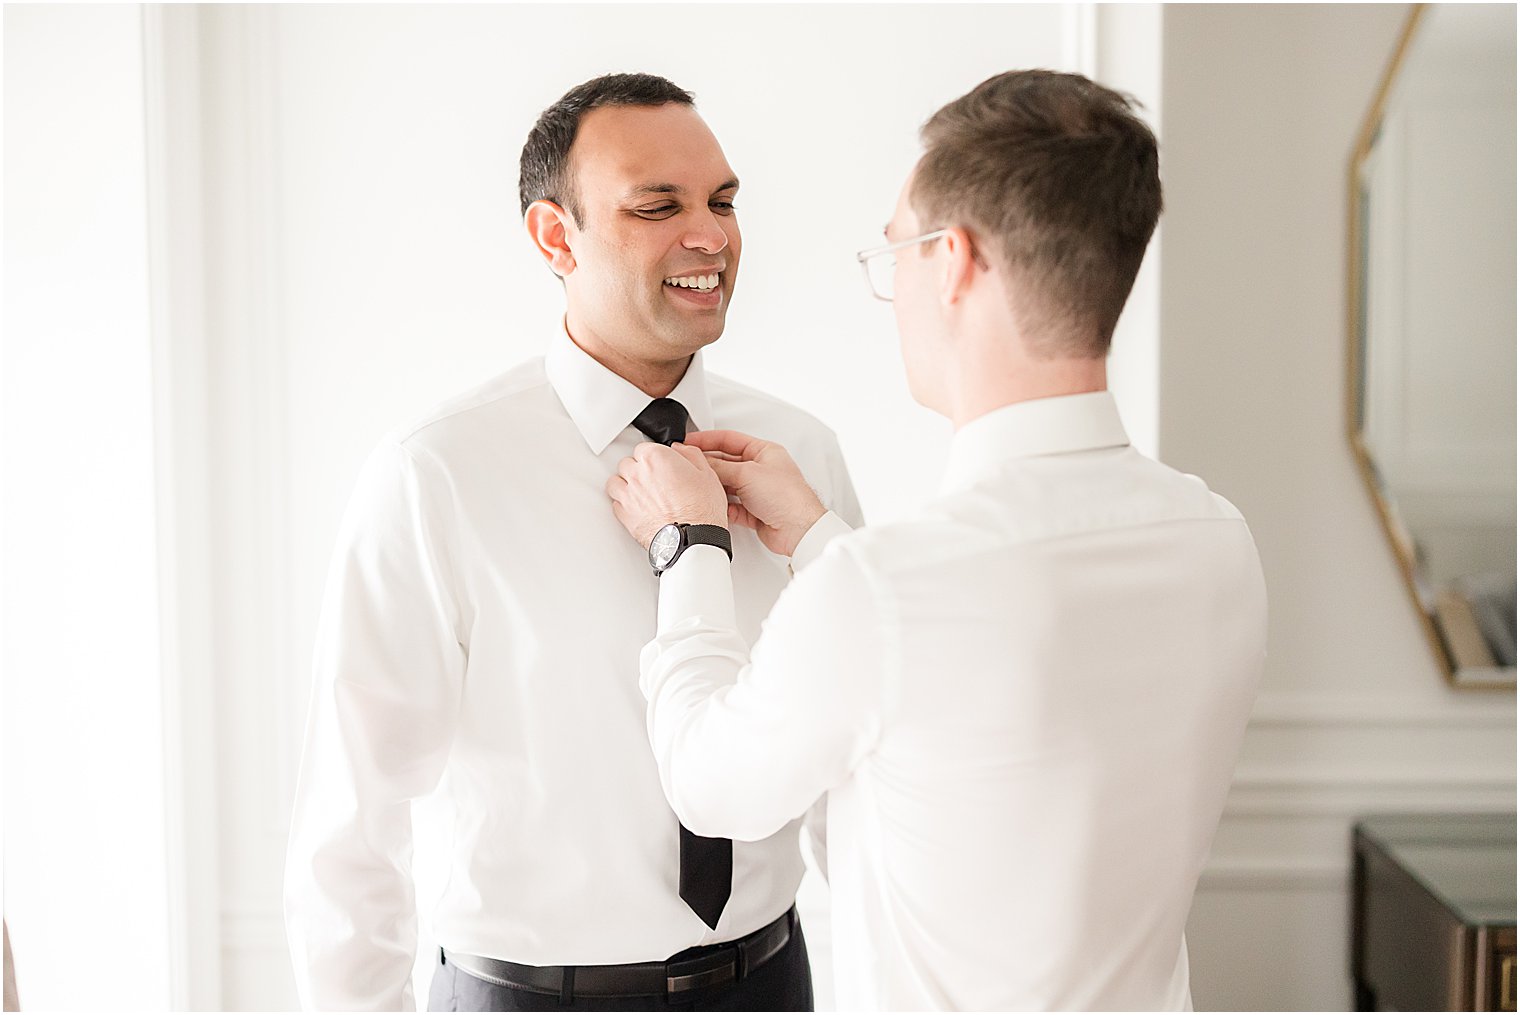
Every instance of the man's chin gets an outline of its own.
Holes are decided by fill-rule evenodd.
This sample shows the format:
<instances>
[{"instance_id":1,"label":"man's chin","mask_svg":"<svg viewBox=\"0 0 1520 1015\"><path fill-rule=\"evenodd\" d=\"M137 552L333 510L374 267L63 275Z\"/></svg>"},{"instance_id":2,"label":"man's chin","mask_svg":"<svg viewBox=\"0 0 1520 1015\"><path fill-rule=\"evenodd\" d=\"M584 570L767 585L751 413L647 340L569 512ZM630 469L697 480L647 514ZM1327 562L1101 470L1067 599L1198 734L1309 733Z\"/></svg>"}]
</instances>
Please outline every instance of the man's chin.
<instances>
[{"instance_id":1,"label":"man's chin","mask_svg":"<svg viewBox=\"0 0 1520 1015\"><path fill-rule=\"evenodd\" d=\"M698 322L680 322L663 330L663 335L666 345L687 355L695 352L717 341L723 334L725 323L724 317L720 316L708 321Z\"/></svg>"}]
</instances>

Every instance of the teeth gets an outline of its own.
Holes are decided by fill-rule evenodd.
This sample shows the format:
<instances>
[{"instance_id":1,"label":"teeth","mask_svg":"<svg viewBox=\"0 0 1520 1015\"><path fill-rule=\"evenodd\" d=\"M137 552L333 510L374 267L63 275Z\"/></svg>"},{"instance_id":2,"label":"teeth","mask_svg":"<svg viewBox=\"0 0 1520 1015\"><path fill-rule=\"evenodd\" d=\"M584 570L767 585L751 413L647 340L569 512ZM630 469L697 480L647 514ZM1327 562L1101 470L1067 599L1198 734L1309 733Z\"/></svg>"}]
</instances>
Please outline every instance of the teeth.
<instances>
[{"instance_id":1,"label":"teeth","mask_svg":"<svg viewBox=\"0 0 1520 1015\"><path fill-rule=\"evenodd\" d=\"M719 286L720 274L709 274L699 276L669 277L663 280L665 284L702 291L709 291Z\"/></svg>"}]
</instances>

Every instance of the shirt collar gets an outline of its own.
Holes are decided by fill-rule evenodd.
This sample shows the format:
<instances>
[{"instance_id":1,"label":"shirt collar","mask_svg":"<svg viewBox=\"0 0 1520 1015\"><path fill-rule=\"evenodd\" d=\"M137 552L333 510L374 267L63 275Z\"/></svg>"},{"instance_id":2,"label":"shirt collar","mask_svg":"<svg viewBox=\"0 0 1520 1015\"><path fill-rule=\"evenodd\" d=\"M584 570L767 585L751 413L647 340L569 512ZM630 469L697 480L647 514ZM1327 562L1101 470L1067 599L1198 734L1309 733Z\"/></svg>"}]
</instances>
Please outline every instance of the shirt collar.
<instances>
[{"instance_id":1,"label":"shirt collar","mask_svg":"<svg viewBox=\"0 0 1520 1015\"><path fill-rule=\"evenodd\" d=\"M601 454L652 400L649 395L601 364L574 343L563 325L552 339L545 357L545 370L548 380L571 419L594 454ZM696 429L712 429L713 421L700 349L693 356L685 375L668 397L678 401L686 408Z\"/></svg>"},{"instance_id":2,"label":"shirt collar","mask_svg":"<svg viewBox=\"0 0 1520 1015\"><path fill-rule=\"evenodd\" d=\"M952 438L947 465L941 485L941 493L963 490L1015 459L1125 446L1130 444L1111 392L1100 391L1018 402L987 413L963 425Z\"/></svg>"}]
</instances>

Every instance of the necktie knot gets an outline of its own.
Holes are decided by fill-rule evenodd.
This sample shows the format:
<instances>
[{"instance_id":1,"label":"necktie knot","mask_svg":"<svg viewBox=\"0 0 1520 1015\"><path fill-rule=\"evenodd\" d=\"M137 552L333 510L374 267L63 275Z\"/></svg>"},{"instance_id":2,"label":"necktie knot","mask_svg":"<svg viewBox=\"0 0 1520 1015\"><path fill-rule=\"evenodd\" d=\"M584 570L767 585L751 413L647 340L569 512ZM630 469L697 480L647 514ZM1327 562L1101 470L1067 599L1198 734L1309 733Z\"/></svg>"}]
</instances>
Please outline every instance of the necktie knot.
<instances>
[{"instance_id":1,"label":"necktie knot","mask_svg":"<svg viewBox=\"0 0 1520 1015\"><path fill-rule=\"evenodd\" d=\"M633 425L650 440L668 446L673 443L684 439L687 433L689 416L687 410L680 402L670 398L656 398L633 420Z\"/></svg>"}]
</instances>

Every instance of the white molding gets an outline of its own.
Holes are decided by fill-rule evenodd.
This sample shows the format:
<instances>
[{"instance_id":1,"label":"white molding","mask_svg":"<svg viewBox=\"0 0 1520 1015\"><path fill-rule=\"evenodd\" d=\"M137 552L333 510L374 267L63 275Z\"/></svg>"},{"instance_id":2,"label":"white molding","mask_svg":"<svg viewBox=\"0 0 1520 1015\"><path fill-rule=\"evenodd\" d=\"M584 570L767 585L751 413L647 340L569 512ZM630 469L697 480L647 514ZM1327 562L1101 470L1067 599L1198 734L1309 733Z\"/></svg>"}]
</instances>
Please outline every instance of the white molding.
<instances>
[{"instance_id":1,"label":"white molding","mask_svg":"<svg viewBox=\"0 0 1520 1015\"><path fill-rule=\"evenodd\" d=\"M1348 859L1342 863L1308 860L1224 860L1210 862L1200 876L1197 890L1201 892L1214 890L1274 892L1287 890L1296 891L1345 892L1349 887L1349 843L1348 839Z\"/></svg>"},{"instance_id":2,"label":"white molding","mask_svg":"<svg viewBox=\"0 0 1520 1015\"><path fill-rule=\"evenodd\" d=\"M278 956L281 964L289 965L290 953L283 911L276 896L274 903L246 896L227 901L220 915L220 945L224 962L245 961L249 953L270 953Z\"/></svg>"},{"instance_id":3,"label":"white molding","mask_svg":"<svg viewBox=\"0 0 1520 1015\"><path fill-rule=\"evenodd\" d=\"M1482 811L1514 810L1517 779L1514 770L1458 768L1438 770L1391 771L1381 762L1378 767L1360 770L1307 771L1284 764L1243 766L1236 771L1224 810L1224 818L1259 817L1293 818L1338 816L1350 819L1370 813Z\"/></svg>"},{"instance_id":4,"label":"white molding","mask_svg":"<svg viewBox=\"0 0 1520 1015\"><path fill-rule=\"evenodd\" d=\"M1232 784L1235 789L1265 789L1295 791L1347 790L1352 791L1419 790L1449 791L1455 789L1515 789L1516 782L1513 772L1507 774L1484 770L1437 772L1391 773L1381 769L1364 771L1314 772L1299 771L1285 766L1264 766L1259 768L1238 770Z\"/></svg>"},{"instance_id":5,"label":"white molding","mask_svg":"<svg viewBox=\"0 0 1520 1015\"><path fill-rule=\"evenodd\" d=\"M263 438L261 466L267 509L270 576L268 613L274 737L277 779L272 831L283 843L293 802L295 741L299 737L292 700L293 674L306 663L297 659L293 633L297 628L291 559L283 549L290 545L293 507L289 465L292 460L289 427L289 357L279 256L282 246L284 202L279 188L278 95L276 5L247 5L241 9L246 43L243 86L248 124L247 222L255 224L248 253L257 292L255 325L251 332L261 410L257 425Z\"/></svg>"},{"instance_id":6,"label":"white molding","mask_svg":"<svg viewBox=\"0 0 1520 1015\"><path fill-rule=\"evenodd\" d=\"M1094 78L1098 77L1098 58L1097 5L1093 3L1069 3L1062 7L1063 24L1062 28L1063 64L1066 70Z\"/></svg>"},{"instance_id":7,"label":"white molding","mask_svg":"<svg viewBox=\"0 0 1520 1015\"><path fill-rule=\"evenodd\" d=\"M1515 784L1500 782L1490 784L1446 783L1432 781L1424 786L1410 787L1391 783L1381 786L1271 788L1247 787L1233 790L1223 810L1223 819L1262 818L1290 819L1309 818L1341 818L1347 825L1364 815L1402 813L1488 812L1513 811L1515 802Z\"/></svg>"},{"instance_id":8,"label":"white molding","mask_svg":"<svg viewBox=\"0 0 1520 1015\"><path fill-rule=\"evenodd\" d=\"M1065 14L1072 66L1105 85L1135 97L1141 103L1140 116L1160 138L1162 133L1162 67L1161 34L1162 12L1160 4L1083 4ZM1161 261L1166 225L1162 215L1115 331L1108 363L1109 383L1134 447L1153 458L1161 456Z\"/></svg>"},{"instance_id":9,"label":"white molding","mask_svg":"<svg viewBox=\"0 0 1520 1015\"><path fill-rule=\"evenodd\" d=\"M1250 718L1250 727L1302 727L1459 728L1514 728L1516 723L1516 704L1513 690L1459 696L1449 700L1390 697L1342 697L1284 694L1264 694L1258 700Z\"/></svg>"},{"instance_id":10,"label":"white molding","mask_svg":"<svg viewBox=\"0 0 1520 1015\"><path fill-rule=\"evenodd\" d=\"M287 958L289 953L282 915L278 910L272 911L263 908L237 912L224 912L221 921L221 933L224 955L230 957L245 956L251 953L274 953Z\"/></svg>"},{"instance_id":11,"label":"white molding","mask_svg":"<svg viewBox=\"0 0 1520 1015\"><path fill-rule=\"evenodd\" d=\"M289 384L277 228L271 220L281 212L274 98L278 82L270 67L275 12L265 6L198 6L202 75L205 243L207 402L201 423L210 451L209 522L215 546L211 613L217 651L215 721L217 785L223 805L218 826L222 892L231 897L256 886L277 900L289 809L290 764L282 747L292 737L289 674L292 599L286 559L291 501L286 415ZM224 990L240 990L238 977L224 968Z\"/></svg>"},{"instance_id":12,"label":"white molding","mask_svg":"<svg viewBox=\"0 0 1520 1015\"><path fill-rule=\"evenodd\" d=\"M281 163L277 135L276 10L267 4L205 8L203 31L218 60L207 77L214 108L218 175L207 208L218 228L211 267L220 297L215 316L216 388L221 401L211 422L218 454L225 461L223 497L213 508L224 539L221 616L228 629L226 680L256 681L259 694L242 685L226 691L246 736L274 751L274 773L251 782L246 758L225 757L227 788L245 801L227 828L236 843L228 854L281 852L292 802L292 730L293 594L288 552L292 506L288 431L289 367L280 267ZM235 879L245 875L245 865L233 864Z\"/></svg>"},{"instance_id":13,"label":"white molding","mask_svg":"<svg viewBox=\"0 0 1520 1015\"><path fill-rule=\"evenodd\" d=\"M147 183L150 330L153 382L158 569L164 730L170 995L176 1009L212 1010L221 1008L221 967L214 687L209 462L205 427L207 374L202 189L199 18L196 6L143 5L145 139Z\"/></svg>"}]
</instances>

